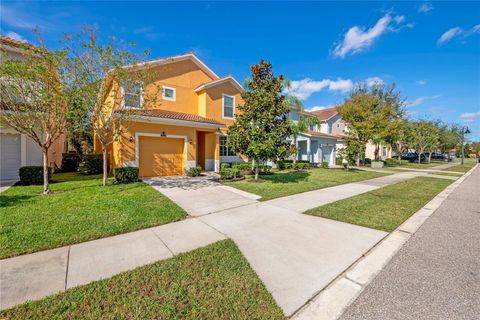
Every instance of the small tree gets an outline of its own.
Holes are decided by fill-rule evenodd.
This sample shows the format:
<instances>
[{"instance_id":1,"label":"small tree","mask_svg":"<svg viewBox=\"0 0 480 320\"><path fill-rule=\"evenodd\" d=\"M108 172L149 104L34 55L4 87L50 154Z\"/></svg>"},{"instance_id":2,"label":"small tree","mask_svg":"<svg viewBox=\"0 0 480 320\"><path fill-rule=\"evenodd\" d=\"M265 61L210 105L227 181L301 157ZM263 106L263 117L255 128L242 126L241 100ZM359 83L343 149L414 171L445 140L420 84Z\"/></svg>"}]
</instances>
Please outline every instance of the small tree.
<instances>
[{"instance_id":1,"label":"small tree","mask_svg":"<svg viewBox=\"0 0 480 320\"><path fill-rule=\"evenodd\" d=\"M228 145L236 152L241 153L255 161L255 180L258 180L259 168L259 162L271 159L283 158L292 154L293 150L292 146L287 140L292 134L290 124L287 117L290 110L290 106L282 93L284 88L283 76L275 76L272 71L272 66L270 62L266 62L262 59L260 63L251 67L251 79L247 80L246 89L242 95L245 104L237 106L240 112L236 117L236 121L228 130Z\"/></svg>"},{"instance_id":2,"label":"small tree","mask_svg":"<svg viewBox=\"0 0 480 320\"><path fill-rule=\"evenodd\" d=\"M142 88L155 78L155 72L144 63L149 53L146 51L140 55L129 52L137 45L133 43L127 44L112 38L107 42L99 40L95 30L86 28L83 34L65 35L63 52L68 59L68 63L60 72L62 80L65 85L69 104L77 106L81 115L83 110L87 110L91 118L91 123L95 138L101 145L103 160L103 185L106 185L108 172L107 167L108 147L120 138L126 129L126 123L130 117L131 111L121 105L124 98L123 88L136 83L140 83ZM138 96L142 98L144 104L150 103L157 98L157 90L152 89L147 92L138 92Z\"/></svg>"},{"instance_id":3,"label":"small tree","mask_svg":"<svg viewBox=\"0 0 480 320\"><path fill-rule=\"evenodd\" d=\"M48 174L48 153L51 146L65 131L66 122L67 106L56 68L61 68L64 63L63 55L49 51L42 45L36 48L25 44L22 48L22 59L10 59L6 52L1 52L0 77L1 81L0 90L0 100L1 106L0 121L20 133L27 135L41 148L43 156L43 194L50 193Z\"/></svg>"},{"instance_id":4,"label":"small tree","mask_svg":"<svg viewBox=\"0 0 480 320\"><path fill-rule=\"evenodd\" d=\"M416 151L418 155L418 163L422 162L421 161L421 156L426 150L430 150L434 148L438 143L439 136L438 131L436 125L432 122L424 120L419 120L411 123L412 135L412 146Z\"/></svg>"}]
</instances>

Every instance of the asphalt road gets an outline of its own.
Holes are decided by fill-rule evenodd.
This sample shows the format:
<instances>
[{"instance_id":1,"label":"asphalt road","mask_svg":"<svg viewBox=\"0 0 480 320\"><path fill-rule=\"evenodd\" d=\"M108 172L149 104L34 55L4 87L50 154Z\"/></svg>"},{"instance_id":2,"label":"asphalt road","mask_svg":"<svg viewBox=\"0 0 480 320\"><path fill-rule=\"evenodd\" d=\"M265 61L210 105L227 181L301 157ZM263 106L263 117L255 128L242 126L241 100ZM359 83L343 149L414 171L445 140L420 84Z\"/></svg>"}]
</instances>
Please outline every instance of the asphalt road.
<instances>
[{"instance_id":1,"label":"asphalt road","mask_svg":"<svg viewBox=\"0 0 480 320\"><path fill-rule=\"evenodd\" d=\"M379 319L480 319L480 166L452 192L437 210L422 226L344 313L340 320Z\"/></svg>"}]
</instances>

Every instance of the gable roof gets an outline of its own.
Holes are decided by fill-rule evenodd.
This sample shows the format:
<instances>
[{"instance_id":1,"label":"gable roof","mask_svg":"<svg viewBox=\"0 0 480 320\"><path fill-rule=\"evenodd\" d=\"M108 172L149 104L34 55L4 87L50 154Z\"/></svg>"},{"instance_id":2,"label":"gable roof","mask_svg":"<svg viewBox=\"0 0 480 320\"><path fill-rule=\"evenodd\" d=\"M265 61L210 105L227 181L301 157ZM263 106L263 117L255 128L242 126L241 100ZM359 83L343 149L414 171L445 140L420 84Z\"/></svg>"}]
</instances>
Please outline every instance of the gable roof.
<instances>
[{"instance_id":1,"label":"gable roof","mask_svg":"<svg viewBox=\"0 0 480 320\"><path fill-rule=\"evenodd\" d=\"M241 92L245 91L244 90L240 83L233 77L233 76L229 75L228 76L215 80L205 83L201 85L193 91L198 92L205 89L219 85L223 83L229 82L233 85Z\"/></svg>"},{"instance_id":2,"label":"gable roof","mask_svg":"<svg viewBox=\"0 0 480 320\"><path fill-rule=\"evenodd\" d=\"M346 135L340 134L331 134L315 131L307 131L303 133L311 136L315 136L329 138L341 139L345 139L346 137Z\"/></svg>"},{"instance_id":3,"label":"gable roof","mask_svg":"<svg viewBox=\"0 0 480 320\"><path fill-rule=\"evenodd\" d=\"M337 107L331 107L333 108L328 108L310 112L311 113L318 117L320 120L324 120L324 121L328 120L337 114L338 114Z\"/></svg>"},{"instance_id":4,"label":"gable roof","mask_svg":"<svg viewBox=\"0 0 480 320\"><path fill-rule=\"evenodd\" d=\"M213 79L217 80L221 78L193 53L188 53L177 55L169 57L152 60L136 64L124 66L124 68L129 69L140 69L147 66L153 67L182 61L189 60L193 62L203 71Z\"/></svg>"}]
</instances>

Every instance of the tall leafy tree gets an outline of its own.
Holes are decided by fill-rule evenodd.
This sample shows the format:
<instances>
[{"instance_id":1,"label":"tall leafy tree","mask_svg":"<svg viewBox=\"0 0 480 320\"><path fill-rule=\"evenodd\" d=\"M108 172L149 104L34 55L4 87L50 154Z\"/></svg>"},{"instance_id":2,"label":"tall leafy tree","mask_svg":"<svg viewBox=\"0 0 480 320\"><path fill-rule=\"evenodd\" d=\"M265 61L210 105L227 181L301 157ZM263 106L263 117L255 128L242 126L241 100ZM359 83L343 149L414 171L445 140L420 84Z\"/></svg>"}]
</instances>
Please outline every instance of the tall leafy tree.
<instances>
[{"instance_id":1,"label":"tall leafy tree","mask_svg":"<svg viewBox=\"0 0 480 320\"><path fill-rule=\"evenodd\" d=\"M401 127L404 116L404 107L405 103L395 85L387 86L380 84L376 84L370 87L365 84L361 84L352 90L349 97L345 101L338 109L341 116L349 125L347 135L353 140L357 141L365 146L368 141L372 141L376 144L375 153L375 159L379 160L379 154L380 144L387 143L394 139Z\"/></svg>"},{"instance_id":2,"label":"tall leafy tree","mask_svg":"<svg viewBox=\"0 0 480 320\"><path fill-rule=\"evenodd\" d=\"M113 37L106 41L99 38L95 29L87 28L82 33L71 35L65 35L64 46L62 51L67 58L68 63L60 72L67 96L68 104L77 108L78 114L70 113L73 118L84 115L86 110L91 119L91 124L96 141L100 143L103 156L103 185L106 185L107 177L107 171L108 147L120 138L125 131L131 111L121 105L124 97L123 87L136 83L140 83L142 87L155 78L155 72L144 63L149 54L147 50L140 54L133 53L136 43L123 43ZM152 103L157 99L160 88L152 87L147 91L137 93L143 97L144 104Z\"/></svg>"},{"instance_id":3,"label":"tall leafy tree","mask_svg":"<svg viewBox=\"0 0 480 320\"><path fill-rule=\"evenodd\" d=\"M22 59L13 59L5 52L1 52L0 75L1 82L0 89L0 103L1 107L0 122L29 137L41 148L43 156L43 194L50 193L48 174L48 152L53 143L65 133L66 124L67 104L57 70L65 64L64 54L48 51L42 43L37 47L26 45L21 46L22 52Z\"/></svg>"},{"instance_id":4,"label":"tall leafy tree","mask_svg":"<svg viewBox=\"0 0 480 320\"><path fill-rule=\"evenodd\" d=\"M291 155L295 149L287 139L291 136L292 132L288 117L290 106L283 92L285 87L283 75L275 76L272 70L272 64L262 59L259 64L251 66L251 79L247 80L246 85L246 89L242 95L244 104L238 106L239 114L237 114L235 123L228 130L228 144L234 151L245 155L250 159L255 160L255 180L258 180L259 168L259 164L270 159L282 158Z\"/></svg>"}]
</instances>

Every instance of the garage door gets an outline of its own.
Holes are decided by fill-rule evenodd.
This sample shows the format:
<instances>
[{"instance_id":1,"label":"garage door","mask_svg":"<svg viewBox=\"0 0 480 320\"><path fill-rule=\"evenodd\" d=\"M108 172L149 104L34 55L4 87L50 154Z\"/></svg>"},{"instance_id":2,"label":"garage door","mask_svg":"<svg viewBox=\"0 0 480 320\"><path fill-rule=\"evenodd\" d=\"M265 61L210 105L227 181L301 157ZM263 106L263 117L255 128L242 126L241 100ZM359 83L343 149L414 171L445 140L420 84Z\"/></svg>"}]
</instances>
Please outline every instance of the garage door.
<instances>
[{"instance_id":1,"label":"garage door","mask_svg":"<svg viewBox=\"0 0 480 320\"><path fill-rule=\"evenodd\" d=\"M21 142L20 135L10 135L0 134L0 180L18 180L18 171L21 165Z\"/></svg>"},{"instance_id":2,"label":"garage door","mask_svg":"<svg viewBox=\"0 0 480 320\"><path fill-rule=\"evenodd\" d=\"M139 142L139 163L140 177L161 176L184 175L184 139L152 137L140 137Z\"/></svg>"}]
</instances>

